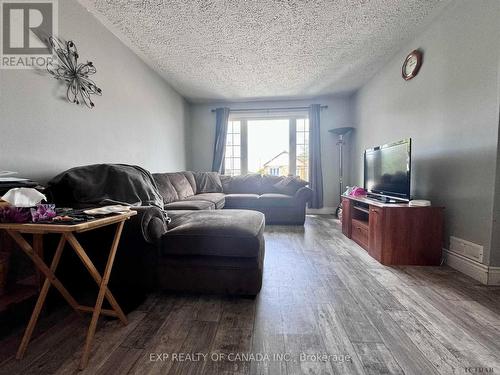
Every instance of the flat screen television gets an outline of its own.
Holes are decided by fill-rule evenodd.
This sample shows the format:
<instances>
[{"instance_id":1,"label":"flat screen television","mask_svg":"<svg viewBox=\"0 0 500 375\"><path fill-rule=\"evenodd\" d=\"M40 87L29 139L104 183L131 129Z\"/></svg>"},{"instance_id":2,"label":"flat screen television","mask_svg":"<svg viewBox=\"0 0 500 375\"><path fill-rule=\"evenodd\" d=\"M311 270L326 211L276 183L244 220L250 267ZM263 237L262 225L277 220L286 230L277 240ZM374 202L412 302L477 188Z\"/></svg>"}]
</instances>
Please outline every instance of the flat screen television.
<instances>
[{"instance_id":1,"label":"flat screen television","mask_svg":"<svg viewBox=\"0 0 500 375\"><path fill-rule=\"evenodd\" d=\"M410 201L411 154L411 139L405 139L400 141L368 149L364 152L364 187L370 197L386 200L393 198L404 201Z\"/></svg>"}]
</instances>

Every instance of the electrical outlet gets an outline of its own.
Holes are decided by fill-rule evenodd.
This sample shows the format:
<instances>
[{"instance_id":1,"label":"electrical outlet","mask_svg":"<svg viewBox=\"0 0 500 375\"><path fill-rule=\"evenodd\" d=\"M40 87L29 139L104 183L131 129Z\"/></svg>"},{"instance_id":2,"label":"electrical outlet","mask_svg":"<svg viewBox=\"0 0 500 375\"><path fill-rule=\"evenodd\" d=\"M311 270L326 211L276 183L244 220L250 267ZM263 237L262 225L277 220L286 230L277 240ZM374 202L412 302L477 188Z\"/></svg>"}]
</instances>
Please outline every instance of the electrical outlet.
<instances>
[{"instance_id":1,"label":"electrical outlet","mask_svg":"<svg viewBox=\"0 0 500 375\"><path fill-rule=\"evenodd\" d=\"M450 235L450 250L459 254L463 256L474 260L482 263L483 259L483 246L473 243Z\"/></svg>"}]
</instances>

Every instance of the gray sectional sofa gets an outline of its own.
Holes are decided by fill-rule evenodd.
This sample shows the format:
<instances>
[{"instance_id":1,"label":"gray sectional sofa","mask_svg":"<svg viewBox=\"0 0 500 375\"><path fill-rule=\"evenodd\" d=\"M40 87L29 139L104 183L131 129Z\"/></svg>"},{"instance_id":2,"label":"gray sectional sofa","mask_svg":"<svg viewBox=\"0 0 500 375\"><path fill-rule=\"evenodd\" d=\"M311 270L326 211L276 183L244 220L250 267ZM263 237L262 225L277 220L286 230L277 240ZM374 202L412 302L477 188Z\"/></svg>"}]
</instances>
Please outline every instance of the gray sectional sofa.
<instances>
[{"instance_id":1,"label":"gray sectional sofa","mask_svg":"<svg viewBox=\"0 0 500 375\"><path fill-rule=\"evenodd\" d=\"M186 172L152 174L140 167L120 164L100 164L73 168L55 177L48 183L47 194L58 207L84 208L115 203L126 203L142 207L136 207L138 214L130 219L125 226L117 254L111 282L112 290L123 296L119 301L126 304L134 290L139 291L154 289L189 292L218 293L237 295L256 295L261 290L265 250L264 233L265 224L304 224L306 202L311 198L311 190L303 185L307 184L295 178L253 175L229 177L210 172ZM105 240L112 238L112 228L105 228L101 231L93 231L81 235L80 240L91 253L96 265L102 267L105 261L101 249ZM67 265L60 267L67 275L68 281L79 280L77 286L84 288L84 277L75 277L81 269L80 264L62 259Z\"/></svg>"},{"instance_id":2,"label":"gray sectional sofa","mask_svg":"<svg viewBox=\"0 0 500 375\"><path fill-rule=\"evenodd\" d=\"M286 177L252 174L231 177L218 174L214 172L195 172L185 171L173 173L157 173L153 175L164 203L164 208L169 212L180 210L244 209L262 212L265 216L267 224L303 225L305 220L306 205L312 196L312 190L307 187L307 182L294 177Z\"/></svg>"}]
</instances>

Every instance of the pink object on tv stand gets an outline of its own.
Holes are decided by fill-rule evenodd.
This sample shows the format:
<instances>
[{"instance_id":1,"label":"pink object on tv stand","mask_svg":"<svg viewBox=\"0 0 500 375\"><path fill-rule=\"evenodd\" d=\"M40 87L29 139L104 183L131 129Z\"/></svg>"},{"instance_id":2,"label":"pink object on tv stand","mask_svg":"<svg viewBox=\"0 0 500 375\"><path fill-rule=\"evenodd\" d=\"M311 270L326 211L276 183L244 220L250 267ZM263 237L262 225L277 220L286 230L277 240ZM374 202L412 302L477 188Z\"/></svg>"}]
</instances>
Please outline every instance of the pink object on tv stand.
<instances>
[{"instance_id":1,"label":"pink object on tv stand","mask_svg":"<svg viewBox=\"0 0 500 375\"><path fill-rule=\"evenodd\" d=\"M351 191L350 195L356 197L362 196L366 196L367 194L366 190L360 187L356 187Z\"/></svg>"}]
</instances>

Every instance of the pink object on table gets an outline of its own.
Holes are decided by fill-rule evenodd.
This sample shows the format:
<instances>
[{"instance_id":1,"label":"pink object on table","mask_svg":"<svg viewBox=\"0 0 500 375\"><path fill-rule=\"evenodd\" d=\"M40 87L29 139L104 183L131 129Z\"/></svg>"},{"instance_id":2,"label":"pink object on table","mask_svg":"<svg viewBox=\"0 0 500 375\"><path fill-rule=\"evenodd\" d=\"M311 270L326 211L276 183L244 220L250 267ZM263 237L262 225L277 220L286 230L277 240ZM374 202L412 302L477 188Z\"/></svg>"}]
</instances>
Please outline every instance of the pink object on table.
<instances>
[{"instance_id":1,"label":"pink object on table","mask_svg":"<svg viewBox=\"0 0 500 375\"><path fill-rule=\"evenodd\" d=\"M367 195L366 191L364 189L360 187L357 187L353 189L350 194L351 196L360 197L358 196L363 196Z\"/></svg>"}]
</instances>

